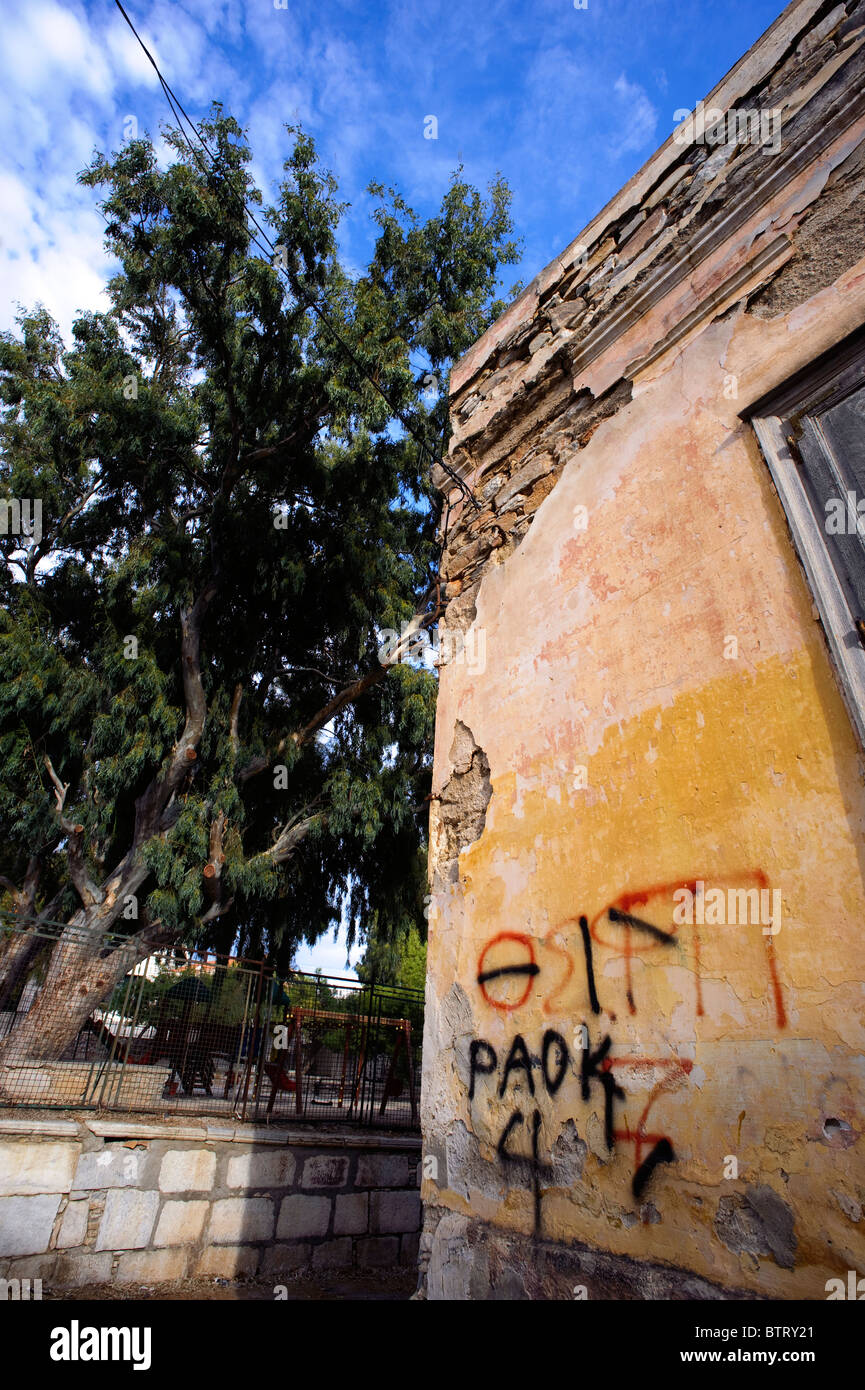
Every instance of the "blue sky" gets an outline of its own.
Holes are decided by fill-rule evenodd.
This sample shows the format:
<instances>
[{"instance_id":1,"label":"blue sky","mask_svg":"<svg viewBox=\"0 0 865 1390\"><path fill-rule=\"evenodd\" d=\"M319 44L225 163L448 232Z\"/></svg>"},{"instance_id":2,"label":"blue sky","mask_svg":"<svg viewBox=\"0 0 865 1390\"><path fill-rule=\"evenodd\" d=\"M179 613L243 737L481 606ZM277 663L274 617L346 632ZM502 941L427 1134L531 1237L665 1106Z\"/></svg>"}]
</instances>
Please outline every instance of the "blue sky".
<instances>
[{"instance_id":1,"label":"blue sky","mask_svg":"<svg viewBox=\"0 0 865 1390\"><path fill-rule=\"evenodd\" d=\"M575 9L571 0L206 0L130 0L126 7L191 116L196 117L217 97L249 128L259 177L266 187L277 177L285 149L284 121L302 120L352 205L342 233L343 254L351 267L362 267L372 239L366 185L372 178L398 187L420 214L435 209L453 169L462 158L468 180L482 187L500 170L514 189L513 215L525 245L522 265L505 271L506 290L518 277L527 281L569 242L670 133L675 109L694 106L781 11L777 0L727 0L722 7L703 0L587 0L587 9ZM43 301L67 331L77 309L98 306L107 270L94 193L76 186L75 175L96 149L120 145L128 116L155 134L168 113L154 75L110 0L29 0L2 8L0 34L4 79L0 149L0 327L10 326L17 302ZM424 118L437 117L438 139L424 139Z\"/></svg>"},{"instance_id":2,"label":"blue sky","mask_svg":"<svg viewBox=\"0 0 865 1390\"><path fill-rule=\"evenodd\" d=\"M524 246L522 263L504 270L504 288L530 279L574 238L673 130L675 110L694 107L781 12L780 0L694 0L588 0L584 10L569 0L203 0L127 0L126 8L189 114L197 120L217 98L249 129L256 176L267 195L288 149L283 123L299 121L313 134L324 162L338 177L342 198L351 204L340 238L345 262L356 270L364 265L373 236L365 187L371 179L397 187L421 216L435 211L453 169L462 161L467 179L482 188L500 171L514 190L513 216ZM0 328L11 327L17 303L43 302L67 334L77 310L104 307L102 288L109 273L95 193L78 187L75 176L97 150L117 148L133 116L140 130L156 134L169 112L152 70L110 0L29 0L0 9L0 51L4 81L0 114ZM299 964L342 972L345 947L329 939L303 954ZM428 116L437 118L437 140L423 137Z\"/></svg>"}]
</instances>

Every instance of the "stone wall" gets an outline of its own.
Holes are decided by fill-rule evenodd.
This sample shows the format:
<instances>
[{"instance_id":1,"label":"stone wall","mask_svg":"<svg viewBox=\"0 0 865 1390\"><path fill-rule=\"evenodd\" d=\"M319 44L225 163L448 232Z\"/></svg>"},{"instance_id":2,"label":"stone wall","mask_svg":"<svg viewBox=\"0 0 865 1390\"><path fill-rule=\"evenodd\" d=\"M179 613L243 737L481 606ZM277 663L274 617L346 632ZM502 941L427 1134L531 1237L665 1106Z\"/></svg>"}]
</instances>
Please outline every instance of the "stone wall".
<instances>
[{"instance_id":1,"label":"stone wall","mask_svg":"<svg viewBox=\"0 0 865 1390\"><path fill-rule=\"evenodd\" d=\"M655 1297L824 1299L827 1279L865 1268L865 1011L865 766L786 518L748 416L749 407L865 324L865 4L796 0L704 102L722 113L777 113L781 134L773 149L744 140L668 142L454 368L450 462L474 493L477 509L451 487L445 512L446 627L467 640L441 669L430 829L432 882L422 1098L425 1225L420 1255L430 1297ZM697 881L729 894L750 888L781 895L777 923L674 926L672 892Z\"/></svg>"},{"instance_id":2,"label":"stone wall","mask_svg":"<svg viewBox=\"0 0 865 1390\"><path fill-rule=\"evenodd\" d=\"M101 1283L150 1283L196 1277L274 1276L310 1268L339 1268L416 1264L420 1207L418 1188L419 1139L349 1132L309 1132L201 1122L190 1124L88 1119L28 1120L16 1117L0 1120L0 1279L42 1278L44 1290Z\"/></svg>"}]
</instances>

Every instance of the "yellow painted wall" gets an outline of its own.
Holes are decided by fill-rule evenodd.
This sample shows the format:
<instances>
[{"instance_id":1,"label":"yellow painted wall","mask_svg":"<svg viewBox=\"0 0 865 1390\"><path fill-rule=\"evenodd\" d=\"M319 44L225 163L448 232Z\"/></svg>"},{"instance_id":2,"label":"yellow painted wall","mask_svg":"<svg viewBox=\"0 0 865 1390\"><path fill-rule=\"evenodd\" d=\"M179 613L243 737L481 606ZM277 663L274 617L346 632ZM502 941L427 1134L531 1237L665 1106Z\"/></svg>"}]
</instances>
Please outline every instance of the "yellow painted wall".
<instances>
[{"instance_id":1,"label":"yellow painted wall","mask_svg":"<svg viewBox=\"0 0 865 1390\"><path fill-rule=\"evenodd\" d=\"M442 672L434 792L448 783L455 723L462 720L489 759L492 790L482 837L460 855L458 882L433 896L423 1104L426 1151L444 1155L440 1182L425 1181L424 1201L511 1231L676 1265L721 1283L781 1298L824 1298L827 1278L865 1269L865 1065L865 795L863 761L767 468L741 410L865 319L865 262L787 317L758 321L741 310L704 328L635 383L633 400L575 453L516 553L486 570L474 624L484 634L485 670L455 661ZM781 891L781 924L674 926L672 889L698 879L721 889L759 884ZM735 1250L740 1200L769 1190L791 1215L794 1252ZM610 1073L624 1094L613 1103L614 1146L606 1147L603 1083L593 1074L584 1100L580 1073L584 1023L592 1052L609 1036ZM540 1062L543 1035L551 1028L568 1042L568 1068L554 1096L544 1086ZM668 1139L676 1158L658 1164L635 1199L634 1172L661 1136ZM471 1045L481 1039L498 1054L495 1075L477 1075L469 1103ZM519 1033L532 1057L533 1097L524 1069L514 1068L500 1097L505 1059ZM496 1147L516 1110L506 1150L530 1158L534 1110L540 1114L535 1169L503 1160ZM599 1013L592 1012L580 915L589 925ZM478 973L526 962L532 956L539 972L478 981ZM669 934L667 941L607 916L612 905ZM441 857L436 802L432 816L433 868Z\"/></svg>"}]
</instances>

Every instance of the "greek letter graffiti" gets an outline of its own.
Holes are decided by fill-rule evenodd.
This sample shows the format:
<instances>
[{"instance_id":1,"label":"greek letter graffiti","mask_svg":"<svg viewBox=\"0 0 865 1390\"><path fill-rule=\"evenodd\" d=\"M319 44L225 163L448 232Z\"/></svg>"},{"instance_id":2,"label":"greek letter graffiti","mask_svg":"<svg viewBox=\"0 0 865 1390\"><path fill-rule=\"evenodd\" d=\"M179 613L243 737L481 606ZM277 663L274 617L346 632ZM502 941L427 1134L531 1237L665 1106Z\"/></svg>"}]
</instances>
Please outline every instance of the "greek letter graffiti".
<instances>
[{"instance_id":1,"label":"greek letter graffiti","mask_svg":"<svg viewBox=\"0 0 865 1390\"><path fill-rule=\"evenodd\" d=\"M613 1106L615 1099L624 1099L625 1092L617 1085L608 1068L598 1070L598 1063L605 1061L611 1045L611 1039L608 1034L596 1051L592 1053L589 1047L582 1052L581 1081L581 1090L583 1101L591 1100L591 1081L596 1078L604 1090L605 1138L608 1151L612 1152L615 1141L613 1117Z\"/></svg>"},{"instance_id":2,"label":"greek letter graffiti","mask_svg":"<svg viewBox=\"0 0 865 1390\"><path fill-rule=\"evenodd\" d=\"M522 1036L518 1033L514 1039L504 1067L498 1094L500 1098L504 1096L510 1074L514 1070L521 1070L525 1072L530 1093L533 1097L535 1092L532 1074L532 1063Z\"/></svg>"},{"instance_id":3,"label":"greek letter graffiti","mask_svg":"<svg viewBox=\"0 0 865 1390\"><path fill-rule=\"evenodd\" d=\"M561 1033L547 1027L537 1052L532 1052L522 1031L501 1047L502 1063L493 1045L482 1037L470 1042L469 1101L487 1078L499 1100L505 1099L510 1083L533 1102L544 1096L565 1105L560 1124L571 1123L566 1082L570 1075L579 1086L579 1099L587 1105L602 1092L604 1141L611 1155L620 1144L633 1145L634 1159L631 1187L635 1200L641 1200L659 1165L677 1162L673 1139L656 1123L649 1128L649 1117L658 1099L689 1081L694 1062L676 1056L614 1056L616 1014L600 1003L595 949L604 950L603 961L623 961L622 987L630 1015L636 1015L635 983L649 978L638 970L660 951L659 961L672 952L678 964L689 967L682 979L694 978L693 1010L697 1019L704 1016L702 973L708 943L698 930L714 924L700 912L684 919L671 911L675 895L684 889L695 895L711 874L625 891L591 918L584 914L567 919L538 940L514 930L494 934L479 954L476 979L484 1002L500 1013L512 1013L527 1003L540 975L544 975L540 1014L576 1017L588 1006L591 1017L605 1013L611 1028L597 1032L594 1042L584 1021L579 1027L582 1045L572 1053ZM513 1172L515 1163L529 1164L535 1193L536 1231L541 1227L542 1178L553 1170L539 1159L541 1108L532 1109L529 1119L516 1107L499 1134L496 1150L499 1160ZM773 931L761 935L777 1027L786 1027L786 1014L778 974ZM768 887L768 879L761 869L724 875L724 881ZM640 1092L649 1093L634 1127L618 1109ZM531 1133L531 1157L514 1153L514 1144L524 1123ZM575 979L575 961L583 957L583 980ZM571 1004L563 997L573 989L577 992Z\"/></svg>"},{"instance_id":4,"label":"greek letter graffiti","mask_svg":"<svg viewBox=\"0 0 865 1390\"><path fill-rule=\"evenodd\" d=\"M549 1029L545 1031L542 1044L541 1061L544 1080L547 1093L553 1097L559 1089L565 1077L568 1067L570 1056L565 1040L554 1030ZM549 1057L553 1046L558 1050L558 1068L555 1076L550 1076L549 1065Z\"/></svg>"},{"instance_id":5,"label":"greek letter graffiti","mask_svg":"<svg viewBox=\"0 0 865 1390\"><path fill-rule=\"evenodd\" d=\"M600 1006L596 990L594 971L591 934L589 930L587 918L583 914L579 919L579 926L583 944L590 1005L594 1014L600 1013Z\"/></svg>"},{"instance_id":6,"label":"greek letter graffiti","mask_svg":"<svg viewBox=\"0 0 865 1390\"><path fill-rule=\"evenodd\" d=\"M477 1075L490 1075L495 1071L497 1064L497 1055L491 1045L483 1040L472 1040L470 1047L470 1073L469 1100L473 1100L475 1093L475 1081ZM482 1052L486 1052L486 1060L482 1063L479 1059Z\"/></svg>"},{"instance_id":7,"label":"greek letter graffiti","mask_svg":"<svg viewBox=\"0 0 865 1390\"><path fill-rule=\"evenodd\" d=\"M501 932L489 941L479 957L477 981L486 1002L498 1010L509 1013L525 1004L531 992L535 976L540 972L536 961L532 939L527 935L514 932ZM485 969L486 958L491 950L504 941L515 942L526 949L527 959L502 964ZM524 992L515 1000L491 995L486 986L493 981L520 975L526 976L527 980Z\"/></svg>"},{"instance_id":8,"label":"greek letter graffiti","mask_svg":"<svg viewBox=\"0 0 865 1390\"><path fill-rule=\"evenodd\" d=\"M517 1109L510 1117L497 1144L497 1153L504 1165L514 1164L528 1168L533 1192L534 1210L534 1234L539 1237L542 1233L542 1197L541 1178L551 1173L551 1168L539 1158L539 1137L541 1125L541 1113L537 1108L532 1113L531 1128L531 1157L527 1159L520 1155L513 1154L508 1147L508 1142L513 1131L523 1123L524 1117L521 1111Z\"/></svg>"}]
</instances>

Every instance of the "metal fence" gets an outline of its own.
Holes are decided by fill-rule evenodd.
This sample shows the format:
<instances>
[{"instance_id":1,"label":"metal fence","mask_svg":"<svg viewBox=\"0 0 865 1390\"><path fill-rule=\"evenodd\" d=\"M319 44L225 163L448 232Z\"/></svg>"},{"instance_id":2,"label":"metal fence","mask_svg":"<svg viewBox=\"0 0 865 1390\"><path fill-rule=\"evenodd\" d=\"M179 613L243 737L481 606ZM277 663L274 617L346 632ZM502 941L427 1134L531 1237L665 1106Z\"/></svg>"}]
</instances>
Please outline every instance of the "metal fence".
<instances>
[{"instance_id":1,"label":"metal fence","mask_svg":"<svg viewBox=\"0 0 865 1390\"><path fill-rule=\"evenodd\" d=\"M208 954L165 952L141 962L123 976L102 1006L76 1018L76 977L86 982L100 956L89 936L78 944L67 928L62 934L0 932L0 1105L217 1115L251 1121L335 1123L417 1129L424 999L421 992L296 971L279 978L265 963ZM27 965L10 993L11 957L27 953ZM104 957L117 945L119 938L102 938Z\"/></svg>"}]
</instances>

